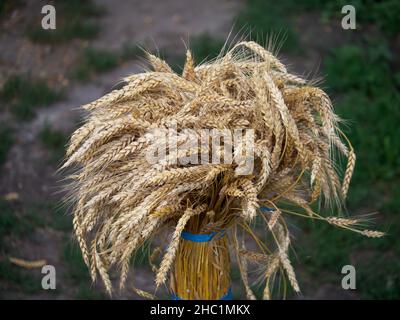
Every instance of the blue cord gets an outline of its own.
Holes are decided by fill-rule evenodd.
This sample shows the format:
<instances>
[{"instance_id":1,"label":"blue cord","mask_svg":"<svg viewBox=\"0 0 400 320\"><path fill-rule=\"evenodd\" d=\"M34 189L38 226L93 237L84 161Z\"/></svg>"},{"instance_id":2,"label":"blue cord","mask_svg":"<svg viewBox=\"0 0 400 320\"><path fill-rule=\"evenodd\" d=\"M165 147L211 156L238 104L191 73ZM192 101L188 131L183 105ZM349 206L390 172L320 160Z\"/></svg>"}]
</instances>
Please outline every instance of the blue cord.
<instances>
[{"instance_id":1,"label":"blue cord","mask_svg":"<svg viewBox=\"0 0 400 320\"><path fill-rule=\"evenodd\" d=\"M262 207L260 208L261 212L266 213L268 213L274 211L274 209L270 208L263 206L265 207Z\"/></svg>"},{"instance_id":2,"label":"blue cord","mask_svg":"<svg viewBox=\"0 0 400 320\"><path fill-rule=\"evenodd\" d=\"M219 232L213 232L209 234L193 234L189 232L185 231L184 230L181 234L181 237L185 240L196 242L200 243L207 242L211 241L218 233L219 235L220 233L221 237L225 234L225 230L223 230Z\"/></svg>"}]
</instances>

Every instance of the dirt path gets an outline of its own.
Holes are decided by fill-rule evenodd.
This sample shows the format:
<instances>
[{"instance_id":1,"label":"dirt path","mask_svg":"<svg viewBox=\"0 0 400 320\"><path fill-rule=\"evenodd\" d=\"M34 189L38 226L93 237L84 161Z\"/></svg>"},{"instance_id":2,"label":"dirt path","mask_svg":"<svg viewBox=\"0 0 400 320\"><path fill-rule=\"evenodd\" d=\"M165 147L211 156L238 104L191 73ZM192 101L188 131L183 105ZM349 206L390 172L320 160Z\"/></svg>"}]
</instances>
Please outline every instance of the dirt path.
<instances>
[{"instance_id":1,"label":"dirt path","mask_svg":"<svg viewBox=\"0 0 400 320\"><path fill-rule=\"evenodd\" d=\"M127 43L145 44L151 47L153 41L160 48L172 54L180 54L186 50L182 40L207 32L214 36L226 37L232 27L232 20L240 5L240 1L234 0L214 1L210 0L193 2L189 7L184 0L162 1L129 1L119 0L115 1L98 0L94 1L107 9L107 14L99 20L103 31L97 39L93 41L93 46L117 50ZM42 154L30 149L34 147L38 133L45 123L50 123L53 127L70 132L81 115L78 107L101 96L112 89L115 84L123 77L141 70L142 61L130 61L109 72L97 76L87 84L74 83L69 86L67 96L62 102L38 110L37 116L32 122L20 124L16 139L18 142L11 151L9 155L10 160L5 166L7 170L1 180L0 191L4 192L8 189L24 189L29 197L37 192L36 182L38 177L32 165L30 157L40 159ZM20 181L28 181L32 183L32 189L28 186L21 186ZM18 159L18 161L11 161L11 159ZM203 23L205 18L208 23Z\"/></svg>"},{"instance_id":2,"label":"dirt path","mask_svg":"<svg viewBox=\"0 0 400 320\"><path fill-rule=\"evenodd\" d=\"M213 0L191 1L184 0L148 1L132 0L134 1L118 0L111 1L105 0L96 0L95 2L105 7L109 13L102 19L103 31L100 38L95 41L95 45L111 48L117 48L126 43L146 43L151 47L155 45L171 52L181 52L184 48L183 42L202 33L207 32L216 37L225 38L232 26L233 18L237 13L243 0L223 0L217 1Z\"/></svg>"}]
</instances>

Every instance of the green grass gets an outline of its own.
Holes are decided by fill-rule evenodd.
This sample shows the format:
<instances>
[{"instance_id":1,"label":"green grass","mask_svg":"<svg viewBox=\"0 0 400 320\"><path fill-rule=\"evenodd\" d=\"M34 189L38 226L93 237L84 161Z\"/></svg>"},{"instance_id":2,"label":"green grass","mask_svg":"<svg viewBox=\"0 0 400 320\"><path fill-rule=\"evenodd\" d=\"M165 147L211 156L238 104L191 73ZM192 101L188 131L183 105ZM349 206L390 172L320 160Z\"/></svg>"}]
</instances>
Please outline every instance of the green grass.
<instances>
[{"instance_id":1,"label":"green grass","mask_svg":"<svg viewBox=\"0 0 400 320\"><path fill-rule=\"evenodd\" d=\"M312 277L318 277L318 282L329 282L340 284L342 276L340 272L343 266L349 264L355 266L357 274L357 292L363 299L380 298L391 299L400 297L399 282L398 272L400 263L400 259L396 252L397 248L392 233L382 239L369 239L345 230L341 230L319 222L316 222L307 228L303 227L305 233L300 243L295 244L295 249L301 263L306 269ZM397 221L397 230L400 221Z\"/></svg>"},{"instance_id":2,"label":"green grass","mask_svg":"<svg viewBox=\"0 0 400 320\"><path fill-rule=\"evenodd\" d=\"M149 258L152 252L152 249L149 241L147 241L138 249L135 255L132 259L132 262L135 267L149 268Z\"/></svg>"},{"instance_id":3,"label":"green grass","mask_svg":"<svg viewBox=\"0 0 400 320\"><path fill-rule=\"evenodd\" d=\"M92 287L92 283L90 278L89 271L83 260L81 252L79 246L69 238L65 242L62 258L67 269L67 273L68 277L72 280L74 286L78 287L78 290L75 296L76 299L86 300L97 299L106 299L107 297L104 293L99 291Z\"/></svg>"},{"instance_id":4,"label":"green grass","mask_svg":"<svg viewBox=\"0 0 400 320\"><path fill-rule=\"evenodd\" d=\"M75 38L86 39L91 39L97 36L100 31L99 25L90 19L92 18L99 17L105 13L104 9L94 4L94 2L90 0L57 0L54 5L57 13L56 21L57 25L55 30L44 30L41 26L40 21L35 21L34 25L31 25L27 31L27 35L32 41L40 43L50 43L52 44L66 42Z\"/></svg>"},{"instance_id":5,"label":"green grass","mask_svg":"<svg viewBox=\"0 0 400 320\"><path fill-rule=\"evenodd\" d=\"M22 292L28 296L37 293L41 290L41 276L40 269L26 270L18 266L11 264L8 259L9 256L20 256L20 252L19 247L14 243L20 243L17 241L30 241L31 235L35 232L36 228L42 228L48 225L47 221L41 214L42 206L38 205L27 205L23 207L19 204L8 202L0 199L0 250L1 254L0 263L0 292L6 292L10 289L17 292Z\"/></svg>"},{"instance_id":6,"label":"green grass","mask_svg":"<svg viewBox=\"0 0 400 320\"><path fill-rule=\"evenodd\" d=\"M212 60L217 57L224 45L224 41L220 39L215 39L209 33L204 33L200 35L192 38L189 44L189 48L191 51L196 65ZM168 52L162 51L158 54L162 59L166 61L169 65L176 73L181 74L182 72L186 57L183 55L172 54Z\"/></svg>"},{"instance_id":7,"label":"green grass","mask_svg":"<svg viewBox=\"0 0 400 320\"><path fill-rule=\"evenodd\" d=\"M41 280L38 275L34 274L35 270L23 270L19 267L12 264L7 260L0 260L0 292L6 292L8 284L12 283L12 285L17 287L19 291L21 291L27 294L33 294L38 292L42 290L41 285Z\"/></svg>"},{"instance_id":8,"label":"green grass","mask_svg":"<svg viewBox=\"0 0 400 320\"><path fill-rule=\"evenodd\" d=\"M115 50L115 51L103 49L92 48L88 48L84 51L79 60L76 67L72 73L72 77L78 80L84 81L90 79L94 74L99 73L105 72L113 69L119 65L124 62L132 59L136 59L143 56L143 52L138 46L134 45L125 44L120 50Z\"/></svg>"},{"instance_id":9,"label":"green grass","mask_svg":"<svg viewBox=\"0 0 400 320\"><path fill-rule=\"evenodd\" d=\"M89 273L89 271L83 260L79 246L68 238L65 245L62 258L67 269L68 276L76 286L80 286L76 298L78 299L103 299L108 298L103 293L91 288L92 284ZM135 267L148 267L148 262L149 246L146 244L139 249L135 257L134 262Z\"/></svg>"},{"instance_id":10,"label":"green grass","mask_svg":"<svg viewBox=\"0 0 400 320\"><path fill-rule=\"evenodd\" d=\"M25 74L23 75L13 75L7 79L0 91L0 99L9 105L11 113L19 120L31 120L35 115L35 109L39 107L46 106L59 100L62 98L62 93L56 91L49 87L45 81L41 79L37 79Z\"/></svg>"},{"instance_id":11,"label":"green grass","mask_svg":"<svg viewBox=\"0 0 400 320\"><path fill-rule=\"evenodd\" d=\"M12 131L6 124L2 123L0 123L0 168L6 160L7 156L8 153L12 146L14 142L12 135Z\"/></svg>"},{"instance_id":12,"label":"green grass","mask_svg":"<svg viewBox=\"0 0 400 320\"><path fill-rule=\"evenodd\" d=\"M292 2L294 8L301 11L308 10L317 10L321 12L322 19L326 21L333 18L340 19L343 17L341 10L344 5L352 5L356 8L357 29L361 29L368 24L374 24L380 28L380 30L390 37L396 36L400 30L400 2L396 0L387 0L383 1L369 0L333 0L329 1L319 0L305 0L298 3ZM284 1L290 3L290 1Z\"/></svg>"},{"instance_id":13,"label":"green grass","mask_svg":"<svg viewBox=\"0 0 400 320\"><path fill-rule=\"evenodd\" d=\"M190 44L196 64L199 64L203 62L211 60L217 57L221 50L224 44L223 40L213 38L207 33L205 33L193 39Z\"/></svg>"},{"instance_id":14,"label":"green grass","mask_svg":"<svg viewBox=\"0 0 400 320\"><path fill-rule=\"evenodd\" d=\"M107 299L107 296L103 293L87 285L81 285L76 295L75 294L75 299L82 300L102 300Z\"/></svg>"},{"instance_id":15,"label":"green grass","mask_svg":"<svg viewBox=\"0 0 400 320\"><path fill-rule=\"evenodd\" d=\"M0 200L0 246L5 246L4 240L5 236L10 235L20 237L32 234L33 231L38 227L44 227L44 222L35 211L28 208L24 210L23 214L19 213L22 209L11 203L4 200Z\"/></svg>"},{"instance_id":16,"label":"green grass","mask_svg":"<svg viewBox=\"0 0 400 320\"><path fill-rule=\"evenodd\" d=\"M282 49L285 52L300 53L300 47L298 41L298 37L291 24L290 21L294 16L299 6L294 1L286 0L280 1L279 4L269 0L247 0L244 8L238 15L236 19L236 30L245 34L250 32L248 39L257 41L263 43L267 35L277 37L278 42L283 40Z\"/></svg>"},{"instance_id":17,"label":"green grass","mask_svg":"<svg viewBox=\"0 0 400 320\"><path fill-rule=\"evenodd\" d=\"M14 246L15 241L11 241L9 240L22 239L29 241L37 228L42 228L46 226L46 222L40 214L39 210L35 206L25 208L18 204L12 203L4 200L0 200L0 252L4 253L13 252L14 255L18 252L18 248Z\"/></svg>"},{"instance_id":18,"label":"green grass","mask_svg":"<svg viewBox=\"0 0 400 320\"><path fill-rule=\"evenodd\" d=\"M331 1L317 0L306 0L299 2L288 0L283 0L278 3L268 0L247 0L244 9L240 12L236 18L236 30L246 33L250 32L250 38L261 41L266 35L273 34L286 34L287 38L283 46L283 51L291 51L297 53L299 45L296 32L293 29L290 21L300 14L312 11L316 12L320 12L322 20L327 21L333 18L340 20L343 16L341 10L344 5L353 5L356 10L357 28L362 30L364 26L372 24L376 25L384 34L390 37L394 37L400 33L400 2L396 0L377 1L373 0L335 0Z\"/></svg>"},{"instance_id":19,"label":"green grass","mask_svg":"<svg viewBox=\"0 0 400 320\"><path fill-rule=\"evenodd\" d=\"M51 162L59 162L63 157L65 153L65 146L67 142L67 135L63 132L59 130L53 129L49 124L45 124L39 133L38 138L42 145L50 152L51 156Z\"/></svg>"},{"instance_id":20,"label":"green grass","mask_svg":"<svg viewBox=\"0 0 400 320\"><path fill-rule=\"evenodd\" d=\"M15 9L23 5L25 1L21 0L0 0L0 17L7 16L5 15L9 14Z\"/></svg>"},{"instance_id":21,"label":"green grass","mask_svg":"<svg viewBox=\"0 0 400 320\"><path fill-rule=\"evenodd\" d=\"M0 203L0 249L5 247L5 237L11 233L18 227L18 220L16 216L13 211L12 207L8 202L1 200Z\"/></svg>"},{"instance_id":22,"label":"green grass","mask_svg":"<svg viewBox=\"0 0 400 320\"><path fill-rule=\"evenodd\" d=\"M51 223L51 227L57 230L70 233L71 231L72 233L72 216L68 215L64 207L60 207L60 205L54 206L54 205L50 208L52 208Z\"/></svg>"},{"instance_id":23,"label":"green grass","mask_svg":"<svg viewBox=\"0 0 400 320\"><path fill-rule=\"evenodd\" d=\"M351 128L348 133L358 155L358 161L352 186L353 188L368 191L364 192L356 191L357 199L352 198L352 193L349 195L353 205L361 205L369 202L369 200L377 201L373 195L384 200L383 194L390 195L393 189L387 186L398 184L400 180L400 148L398 119L400 119L400 95L396 86L395 74L390 70L391 58L388 48L383 41L379 44L369 44L364 47L358 47L349 45L336 49L326 62L327 86L339 95L338 102L335 107L337 112L345 119L351 119ZM370 183L370 187L366 189L365 185ZM377 207L381 206L378 202Z\"/></svg>"},{"instance_id":24,"label":"green grass","mask_svg":"<svg viewBox=\"0 0 400 320\"><path fill-rule=\"evenodd\" d=\"M378 250L364 263L363 268L360 268L357 276L358 291L362 292L362 297L366 299L400 299L400 277L399 273L400 267L400 258L386 254L381 254Z\"/></svg>"},{"instance_id":25,"label":"green grass","mask_svg":"<svg viewBox=\"0 0 400 320\"><path fill-rule=\"evenodd\" d=\"M385 39L363 41L360 45L350 44L334 49L324 63L323 74L327 74L326 85L331 95L335 97L335 110L342 117L349 120L349 127L345 131L352 142L357 154L356 170L351 184L348 201L350 215L355 209L362 207L365 214L377 210L380 214L372 227L388 232L387 236L381 239L370 239L317 222L311 223L296 222L306 232L296 247L301 262L311 274L321 274L325 272L338 275L325 281L341 281L340 269L343 265L356 263L357 277L357 293L363 298L382 298L391 299L400 297L398 269L400 264L400 247L394 240L400 229L400 193L398 189L400 182L400 128L398 124L400 117L400 98L396 71L392 67L393 58Z\"/></svg>"},{"instance_id":26,"label":"green grass","mask_svg":"<svg viewBox=\"0 0 400 320\"><path fill-rule=\"evenodd\" d=\"M88 269L83 260L81 252L77 244L69 238L66 239L62 257L65 265L67 267L68 273L69 278L73 280L77 284L86 284L90 287L91 282L89 273Z\"/></svg>"},{"instance_id":27,"label":"green grass","mask_svg":"<svg viewBox=\"0 0 400 320\"><path fill-rule=\"evenodd\" d=\"M396 36L400 31L400 2L396 0L385 0L387 1L378 2L371 4L371 8L368 12L372 9L372 21L376 23L385 33L392 37Z\"/></svg>"},{"instance_id":28,"label":"green grass","mask_svg":"<svg viewBox=\"0 0 400 320\"><path fill-rule=\"evenodd\" d=\"M331 56L326 60L324 72L327 74L327 82L330 87L338 93L347 92L351 90L356 90L361 93L369 96L378 94L387 87L387 90L392 90L394 85L393 76L391 73L390 63L392 62L392 55L386 41L369 39L364 42L364 46L360 46L348 44L338 48L333 51Z\"/></svg>"},{"instance_id":29,"label":"green grass","mask_svg":"<svg viewBox=\"0 0 400 320\"><path fill-rule=\"evenodd\" d=\"M41 228L49 226L59 231L70 232L72 229L72 222L70 217L66 213L65 208L61 207L52 203L26 203L23 205L3 200L0 200L0 248L7 249L5 238L6 236L21 237L29 237L34 232L36 228ZM50 216L46 213L51 213Z\"/></svg>"},{"instance_id":30,"label":"green grass","mask_svg":"<svg viewBox=\"0 0 400 320\"><path fill-rule=\"evenodd\" d=\"M112 69L119 65L119 54L108 50L101 49L87 48L80 59L76 68L73 72L73 77L79 80L86 80L90 78L94 73L99 72L104 72Z\"/></svg>"},{"instance_id":31,"label":"green grass","mask_svg":"<svg viewBox=\"0 0 400 320\"><path fill-rule=\"evenodd\" d=\"M70 233L72 230L72 218L69 214L70 209L65 206L67 205L60 202L47 202L43 201L39 203L25 203L24 206L25 207L24 211L33 215L40 216L40 220L41 226L49 227L59 231Z\"/></svg>"},{"instance_id":32,"label":"green grass","mask_svg":"<svg viewBox=\"0 0 400 320\"><path fill-rule=\"evenodd\" d=\"M396 0L379 1L369 0L336 0L332 1L314 0L306 0L299 2L288 0L283 0L278 3L268 0L247 0L244 8L238 15L236 19L236 30L245 33L250 32L250 39L261 42L268 35L273 34L282 36L277 39L286 38L281 49L285 52L296 53L301 53L298 37L290 21L299 14L310 11L320 11L322 21L327 21L333 18L340 19L343 17L341 10L344 5L352 5L356 8L357 29L361 29L368 24L376 24L382 32L390 37L394 37L400 33L400 2Z\"/></svg>"},{"instance_id":33,"label":"green grass","mask_svg":"<svg viewBox=\"0 0 400 320\"><path fill-rule=\"evenodd\" d=\"M125 43L119 53L119 60L123 62L124 61L132 60L133 59L137 59L141 57L144 57L144 51L137 45L126 43Z\"/></svg>"}]
</instances>

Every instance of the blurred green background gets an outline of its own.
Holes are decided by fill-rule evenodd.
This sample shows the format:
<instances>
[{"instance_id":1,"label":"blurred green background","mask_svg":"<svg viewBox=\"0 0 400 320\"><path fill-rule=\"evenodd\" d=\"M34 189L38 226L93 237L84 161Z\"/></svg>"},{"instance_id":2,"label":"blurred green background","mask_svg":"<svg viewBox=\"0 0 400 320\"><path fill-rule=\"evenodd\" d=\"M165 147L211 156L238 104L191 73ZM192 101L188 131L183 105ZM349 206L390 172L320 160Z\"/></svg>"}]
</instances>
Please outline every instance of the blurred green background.
<instances>
[{"instance_id":1,"label":"blurred green background","mask_svg":"<svg viewBox=\"0 0 400 320\"><path fill-rule=\"evenodd\" d=\"M184 51L183 38L193 51L197 62L216 57L231 30L231 38L237 34L262 42L271 34L276 36L282 59L296 73L312 78L323 77L322 86L333 99L336 112L346 120L344 130L352 142L357 154L356 171L351 185L347 208L350 215L375 213L374 227L389 234L381 239L370 239L323 224L293 219L291 223L295 233L292 258L303 293L299 298L290 293L289 298L352 299L400 299L400 244L397 239L400 229L400 63L400 1L346 0L323 1L319 0L289 1L252 0L196 1L90 1L66 0L48 1L0 0L0 171L0 297L24 299L90 299L107 298L99 285L92 286L76 245L71 239L71 220L69 209L59 205L63 193L58 192L61 178L54 173L64 154L64 147L70 134L79 123L81 116L75 107L100 96L113 88L122 76L140 70L138 66L145 65L139 45L157 52L179 71L182 65ZM40 269L24 269L9 262L10 256L29 260L44 259L57 268L57 291L43 291L40 285ZM149 250L144 249L137 260L138 286L149 290L153 287L151 271L144 261ZM347 291L340 288L342 265L353 264L357 271L357 290ZM43 30L40 25L42 5L52 3L57 11L57 30ZM341 26L341 8L349 3L356 8L357 30L344 30ZM232 272L236 299L244 296L239 284L238 270ZM137 298L129 288L115 298ZM255 292L259 292L260 286L254 285Z\"/></svg>"}]
</instances>

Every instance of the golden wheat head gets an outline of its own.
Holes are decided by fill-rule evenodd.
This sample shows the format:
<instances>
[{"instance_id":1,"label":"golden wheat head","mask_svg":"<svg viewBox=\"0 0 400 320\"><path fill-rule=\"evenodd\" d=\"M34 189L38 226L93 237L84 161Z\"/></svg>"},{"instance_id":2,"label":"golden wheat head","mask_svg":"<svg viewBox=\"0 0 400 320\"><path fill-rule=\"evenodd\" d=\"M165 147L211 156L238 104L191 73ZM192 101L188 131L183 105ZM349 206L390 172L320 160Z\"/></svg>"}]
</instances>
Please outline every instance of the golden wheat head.
<instances>
[{"instance_id":1,"label":"golden wheat head","mask_svg":"<svg viewBox=\"0 0 400 320\"><path fill-rule=\"evenodd\" d=\"M167 63L149 54L149 61L155 70L126 77L124 86L82 107L88 112L86 122L72 135L64 168L74 166L75 172L70 176L74 183L72 194L74 205L74 229L86 263L94 280L99 274L110 294L112 289L109 270L116 267L121 271L121 288L127 279L131 258L142 245L166 227L172 227L171 242L159 267L154 267L157 286L165 282L177 253L182 231L186 229L199 233L205 233L215 230L242 228L251 233L250 221L259 214L266 223L265 232L272 232L276 250L268 256L246 250L233 233L233 244L248 297L253 298L246 274L247 262L262 264L267 285L271 276L279 269L284 270L294 289L299 292L299 287L287 253L290 244L289 233L283 216L290 211L279 210L281 202L289 203L304 211L306 216L324 220L333 225L350 229L357 221L331 217L325 218L313 212L309 205L318 199L330 204L340 204L347 193L355 161L355 154L350 145L342 142L343 135L338 128L338 117L334 114L331 102L327 94L304 79L290 73L275 55L254 42L240 42L213 62L195 66L191 52L187 52L185 65L181 75L174 73ZM238 163L185 163L182 159L199 159L210 152L212 145L208 140L196 146L184 143L193 138L200 139L203 129L233 130L238 128L254 130L254 170L246 175L237 175ZM156 163L150 163L145 156L167 142L151 133L152 129L176 129L177 151L168 150ZM340 153L349 158L349 165L343 178L336 174L334 156ZM259 210L264 206L274 209L273 214L267 215ZM370 237L382 235L371 231L359 231ZM263 297L270 296L267 286Z\"/></svg>"}]
</instances>

